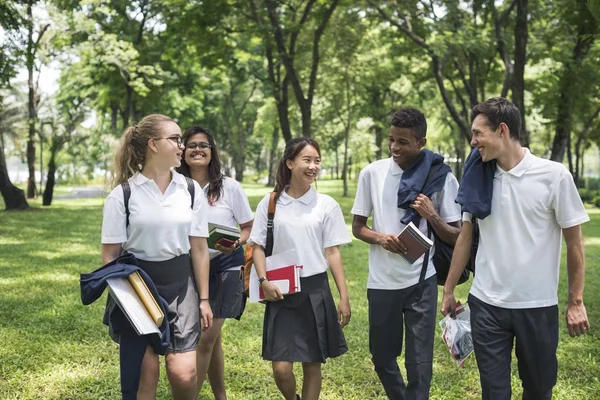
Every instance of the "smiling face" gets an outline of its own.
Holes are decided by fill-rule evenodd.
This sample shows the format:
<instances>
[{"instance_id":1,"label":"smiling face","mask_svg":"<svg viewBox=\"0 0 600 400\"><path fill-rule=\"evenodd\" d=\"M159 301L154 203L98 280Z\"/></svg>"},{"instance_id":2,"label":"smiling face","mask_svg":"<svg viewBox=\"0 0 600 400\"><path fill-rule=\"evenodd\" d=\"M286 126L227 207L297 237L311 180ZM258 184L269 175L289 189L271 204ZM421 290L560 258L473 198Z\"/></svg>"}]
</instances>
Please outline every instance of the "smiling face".
<instances>
[{"instance_id":1,"label":"smiling face","mask_svg":"<svg viewBox=\"0 0 600 400\"><path fill-rule=\"evenodd\" d=\"M487 117L483 114L479 114L474 119L472 125L472 135L471 146L475 147L479 150L483 163L495 159L497 159L501 152L502 152L503 144L501 136L502 130L506 125L502 123L496 129L492 129L489 125Z\"/></svg>"},{"instance_id":2,"label":"smiling face","mask_svg":"<svg viewBox=\"0 0 600 400\"><path fill-rule=\"evenodd\" d=\"M301 186L310 186L316 179L320 171L321 165L321 160L320 155L314 146L306 145L297 155L293 160L287 160L286 164L291 172L291 184Z\"/></svg>"},{"instance_id":3,"label":"smiling face","mask_svg":"<svg viewBox=\"0 0 600 400\"><path fill-rule=\"evenodd\" d=\"M388 142L388 148L395 163L397 163L402 169L406 169L419 154L426 142L426 138L417 139L411 128L400 128L395 126L391 126L389 131Z\"/></svg>"},{"instance_id":4,"label":"smiling face","mask_svg":"<svg viewBox=\"0 0 600 400\"><path fill-rule=\"evenodd\" d=\"M211 149L208 138L205 134L201 133L193 134L186 140L185 149L185 161L190 168L190 169L207 168L212 160L212 156Z\"/></svg>"},{"instance_id":5,"label":"smiling face","mask_svg":"<svg viewBox=\"0 0 600 400\"><path fill-rule=\"evenodd\" d=\"M149 146L158 157L160 157L161 163L163 163L170 168L179 167L181 164L181 160L183 153L183 147L181 144L181 130L175 122L168 121L161 124L159 136L149 140Z\"/></svg>"}]
</instances>

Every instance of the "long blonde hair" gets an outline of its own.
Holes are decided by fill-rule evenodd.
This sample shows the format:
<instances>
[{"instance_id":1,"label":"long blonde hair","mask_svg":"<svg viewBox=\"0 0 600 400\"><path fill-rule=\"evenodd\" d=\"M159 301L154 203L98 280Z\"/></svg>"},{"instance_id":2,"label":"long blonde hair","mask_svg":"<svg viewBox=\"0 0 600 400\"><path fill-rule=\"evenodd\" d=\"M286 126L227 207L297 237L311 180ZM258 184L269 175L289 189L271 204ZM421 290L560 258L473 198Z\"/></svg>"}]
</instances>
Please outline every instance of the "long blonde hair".
<instances>
[{"instance_id":1,"label":"long blonde hair","mask_svg":"<svg viewBox=\"0 0 600 400\"><path fill-rule=\"evenodd\" d=\"M124 132L118 149L115 156L114 171L114 187L125 182L137 172L141 172L143 168L146 158L148 140L160 137L160 131L164 122L176 122L168 116L157 114L152 114L145 117L136 125L128 127Z\"/></svg>"}]
</instances>

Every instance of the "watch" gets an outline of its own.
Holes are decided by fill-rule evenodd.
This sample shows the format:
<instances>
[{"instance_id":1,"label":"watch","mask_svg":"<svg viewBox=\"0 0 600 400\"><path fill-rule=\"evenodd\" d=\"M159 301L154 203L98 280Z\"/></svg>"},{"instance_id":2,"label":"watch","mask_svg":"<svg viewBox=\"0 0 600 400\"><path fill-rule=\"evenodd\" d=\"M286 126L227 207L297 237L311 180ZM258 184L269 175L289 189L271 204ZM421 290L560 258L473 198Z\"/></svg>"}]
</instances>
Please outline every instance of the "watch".
<instances>
[{"instance_id":1,"label":"watch","mask_svg":"<svg viewBox=\"0 0 600 400\"><path fill-rule=\"evenodd\" d=\"M268 281L268 278L265 276L258 279L259 287L264 281Z\"/></svg>"}]
</instances>

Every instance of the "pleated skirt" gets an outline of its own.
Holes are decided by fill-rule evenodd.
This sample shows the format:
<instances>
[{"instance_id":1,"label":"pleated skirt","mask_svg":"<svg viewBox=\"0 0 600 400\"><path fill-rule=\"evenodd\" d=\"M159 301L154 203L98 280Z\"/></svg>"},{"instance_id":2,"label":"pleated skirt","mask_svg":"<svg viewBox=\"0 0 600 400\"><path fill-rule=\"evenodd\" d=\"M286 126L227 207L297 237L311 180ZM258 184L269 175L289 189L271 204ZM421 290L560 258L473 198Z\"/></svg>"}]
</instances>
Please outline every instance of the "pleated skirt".
<instances>
[{"instance_id":1,"label":"pleated skirt","mask_svg":"<svg viewBox=\"0 0 600 400\"><path fill-rule=\"evenodd\" d=\"M327 358L340 356L348 350L346 341L337 317L337 310L333 299L326 272L301 279L301 292L285 296L283 300L272 302L267 302L264 316L262 356L264 360L275 361L304 362L316 362L325 363Z\"/></svg>"}]
</instances>

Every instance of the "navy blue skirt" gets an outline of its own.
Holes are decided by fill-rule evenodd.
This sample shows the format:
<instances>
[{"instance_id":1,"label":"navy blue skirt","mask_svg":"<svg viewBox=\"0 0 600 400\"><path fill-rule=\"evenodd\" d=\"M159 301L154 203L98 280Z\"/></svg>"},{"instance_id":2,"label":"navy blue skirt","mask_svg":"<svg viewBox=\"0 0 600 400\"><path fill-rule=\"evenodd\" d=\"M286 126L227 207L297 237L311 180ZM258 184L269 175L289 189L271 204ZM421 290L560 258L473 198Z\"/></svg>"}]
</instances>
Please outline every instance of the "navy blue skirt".
<instances>
[{"instance_id":1,"label":"navy blue skirt","mask_svg":"<svg viewBox=\"0 0 600 400\"><path fill-rule=\"evenodd\" d=\"M316 362L325 363L327 358L340 356L349 350L337 316L337 310L333 299L326 272L301 279L301 292L285 296L283 300L272 302L267 302L264 315L262 357L266 360L275 361L302 362Z\"/></svg>"}]
</instances>

